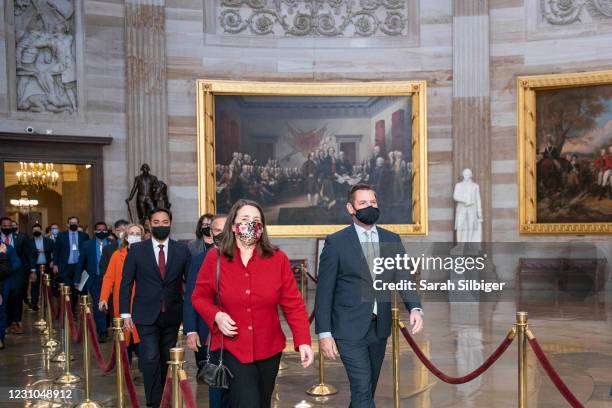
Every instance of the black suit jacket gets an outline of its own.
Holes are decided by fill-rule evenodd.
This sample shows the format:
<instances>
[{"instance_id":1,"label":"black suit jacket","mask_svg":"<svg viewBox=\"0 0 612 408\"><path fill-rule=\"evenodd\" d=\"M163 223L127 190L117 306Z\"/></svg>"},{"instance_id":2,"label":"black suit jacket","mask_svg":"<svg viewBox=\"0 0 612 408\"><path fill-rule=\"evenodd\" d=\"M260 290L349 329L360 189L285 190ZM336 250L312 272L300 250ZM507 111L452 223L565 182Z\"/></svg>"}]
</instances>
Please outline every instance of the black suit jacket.
<instances>
[{"instance_id":1,"label":"black suit jacket","mask_svg":"<svg viewBox=\"0 0 612 408\"><path fill-rule=\"evenodd\" d=\"M375 298L377 302L377 337L388 338L391 332L391 292L374 291L373 280L354 225L352 225L327 237L320 259L315 303L316 333L331 332L333 337L338 339L359 340L366 336L370 326ZM381 257L394 257L405 252L399 235L377 226ZM384 282L395 282L405 279L411 279L411 273L397 270L390 270L376 276ZM400 294L408 310L422 306L415 291L402 291Z\"/></svg>"},{"instance_id":2,"label":"black suit jacket","mask_svg":"<svg viewBox=\"0 0 612 408\"><path fill-rule=\"evenodd\" d=\"M22 265L21 269L22 273L27 274L32 269L30 268L35 268L35 261L32 256L32 250L30 244L30 240L28 236L22 233L17 233L13 235L14 248L17 254L20 259Z\"/></svg>"},{"instance_id":3,"label":"black suit jacket","mask_svg":"<svg viewBox=\"0 0 612 408\"><path fill-rule=\"evenodd\" d=\"M169 240L167 251L166 278L162 280L155 256L152 240L150 239L131 245L123 267L123 274L120 289L120 314L130 313L130 306L132 289L135 284L135 293L131 310L133 322L137 324L152 325L160 315L162 300L165 305L165 313L171 318L167 321L169 325L179 324L182 320L183 285L187 275L191 257L189 250L185 245L173 240Z\"/></svg>"},{"instance_id":4,"label":"black suit jacket","mask_svg":"<svg viewBox=\"0 0 612 408\"><path fill-rule=\"evenodd\" d=\"M103 277L108 267L108 265L113 254L118 248L118 244L117 240L111 240L109 244L103 248L100 260L99 267L100 276Z\"/></svg>"},{"instance_id":5,"label":"black suit jacket","mask_svg":"<svg viewBox=\"0 0 612 408\"><path fill-rule=\"evenodd\" d=\"M46 261L45 265L46 269L46 272L52 272L49 269L49 265L53 258L54 242L50 238L43 236L43 248ZM30 237L30 245L32 253L32 268L38 268L37 262L39 254L34 237Z\"/></svg>"}]
</instances>

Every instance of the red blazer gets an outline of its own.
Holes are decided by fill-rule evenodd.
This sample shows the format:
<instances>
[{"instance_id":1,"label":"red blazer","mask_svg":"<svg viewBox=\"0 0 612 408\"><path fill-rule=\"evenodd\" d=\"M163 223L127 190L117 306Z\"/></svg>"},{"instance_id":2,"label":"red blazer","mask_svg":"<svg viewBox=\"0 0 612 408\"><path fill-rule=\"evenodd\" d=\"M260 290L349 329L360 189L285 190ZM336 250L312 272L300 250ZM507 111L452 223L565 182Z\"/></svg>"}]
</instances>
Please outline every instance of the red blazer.
<instances>
[{"instance_id":1,"label":"red blazer","mask_svg":"<svg viewBox=\"0 0 612 408\"><path fill-rule=\"evenodd\" d=\"M311 345L309 322L304 302L297 288L296 282L287 257L282 251L278 250L269 258L263 258L255 253L245 268L240 257L240 250L236 248L234 259L230 262L226 257L221 257L220 287L221 307L213 303L216 292L216 272L217 250L213 249L208 253L200 269L192 297L192 305L212 330L212 350L219 350L221 333L214 322L215 315L220 311L227 313L236 323L238 334L232 338L224 337L224 347L242 363L269 358L285 349L286 339L281 327L278 310L280 304L293 335L294 345L296 352L301 344Z\"/></svg>"}]
</instances>

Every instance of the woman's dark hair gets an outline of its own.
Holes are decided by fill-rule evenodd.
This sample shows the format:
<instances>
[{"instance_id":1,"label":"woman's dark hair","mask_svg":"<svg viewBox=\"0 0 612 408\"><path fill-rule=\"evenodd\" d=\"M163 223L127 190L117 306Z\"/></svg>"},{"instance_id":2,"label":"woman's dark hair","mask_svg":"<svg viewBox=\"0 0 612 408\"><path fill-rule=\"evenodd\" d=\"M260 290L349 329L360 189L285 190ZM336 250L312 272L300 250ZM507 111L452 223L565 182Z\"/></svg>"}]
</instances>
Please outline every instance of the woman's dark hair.
<instances>
[{"instance_id":1,"label":"woman's dark hair","mask_svg":"<svg viewBox=\"0 0 612 408\"><path fill-rule=\"evenodd\" d=\"M198 220L195 232L195 234L198 239L202 239L203 237L201 230L203 222L206 219L213 220L211 219L215 216L214 215L210 213L206 213L201 216Z\"/></svg>"},{"instance_id":2,"label":"woman's dark hair","mask_svg":"<svg viewBox=\"0 0 612 408\"><path fill-rule=\"evenodd\" d=\"M263 228L261 237L257 244L256 250L258 254L264 258L272 256L274 252L278 250L278 247L274 246L270 241L267 233L264 213L260 205L255 201L244 199L240 199L233 205L228 214L223 233L223 237L220 248L221 254L231 261L234 257L236 245L236 239L233 230L233 226L236 221L237 212L244 206L250 206L254 207L259 211Z\"/></svg>"}]
</instances>

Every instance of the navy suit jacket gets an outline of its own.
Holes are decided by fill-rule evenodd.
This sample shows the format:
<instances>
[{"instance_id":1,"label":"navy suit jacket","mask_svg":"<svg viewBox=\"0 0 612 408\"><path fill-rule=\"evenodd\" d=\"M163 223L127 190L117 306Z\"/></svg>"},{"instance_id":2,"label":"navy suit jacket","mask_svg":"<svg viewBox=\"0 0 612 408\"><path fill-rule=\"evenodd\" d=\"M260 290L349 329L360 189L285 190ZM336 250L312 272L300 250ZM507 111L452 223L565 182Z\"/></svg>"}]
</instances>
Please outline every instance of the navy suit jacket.
<instances>
[{"instance_id":1,"label":"navy suit jacket","mask_svg":"<svg viewBox=\"0 0 612 408\"><path fill-rule=\"evenodd\" d=\"M331 332L334 339L361 340L367 335L372 319L374 300L377 300L377 335L380 339L389 337L391 332L391 297L389 292L375 291L370 271L354 224L327 237L321 256L318 271L318 280L315 303L316 333ZM405 252L399 235L377 226L380 250L379 257L394 257ZM385 282L396 282L403 279L411 279L411 273L397 270L388 270L376 277ZM408 310L422 307L415 291L402 291L400 294Z\"/></svg>"},{"instance_id":2,"label":"navy suit jacket","mask_svg":"<svg viewBox=\"0 0 612 408\"><path fill-rule=\"evenodd\" d=\"M32 251L30 243L28 236L22 233L14 233L13 236L14 249L21 262L21 271L23 274L27 274L30 272L31 268L35 268L35 261L32 256Z\"/></svg>"},{"instance_id":3,"label":"navy suit jacket","mask_svg":"<svg viewBox=\"0 0 612 408\"><path fill-rule=\"evenodd\" d=\"M54 260L54 265L57 265L59 270L60 274L64 273L65 268L68 264L70 253L70 244L69 231L64 231L59 233L57 237L55 242L53 258ZM78 238L79 250L85 241L89 241L89 236L82 232L77 232Z\"/></svg>"},{"instance_id":4,"label":"navy suit jacket","mask_svg":"<svg viewBox=\"0 0 612 408\"><path fill-rule=\"evenodd\" d=\"M49 272L48 267L50 263L53 259L54 241L47 237L42 236L43 242L43 248L46 261L46 272ZM33 264L32 264L31 268L37 268L37 262L39 254L34 237L30 237L30 248L31 246Z\"/></svg>"},{"instance_id":5,"label":"navy suit jacket","mask_svg":"<svg viewBox=\"0 0 612 408\"><path fill-rule=\"evenodd\" d=\"M164 280L162 279L153 248L152 239L144 241L131 245L124 264L120 290L120 314L130 314L130 304L132 304L131 311L133 322L137 324L150 325L156 321L161 311L162 300L165 306L165 314L169 316L168 325L180 324L182 318L183 284L188 272L191 255L186 245L173 240L168 240L166 272ZM133 303L131 301L131 295L135 284L135 291Z\"/></svg>"},{"instance_id":6,"label":"navy suit jacket","mask_svg":"<svg viewBox=\"0 0 612 408\"><path fill-rule=\"evenodd\" d=\"M185 333L197 332L202 343L204 343L209 334L210 330L200 315L195 310L192 303L192 296L195 286L200 268L208 251L205 247L204 251L192 257L186 281L186 292L183 307L183 327Z\"/></svg>"},{"instance_id":7,"label":"navy suit jacket","mask_svg":"<svg viewBox=\"0 0 612 408\"><path fill-rule=\"evenodd\" d=\"M83 271L86 270L89 277L83 289L89 291L94 283L94 282L99 281L103 278L103 273L100 269L100 275L96 276L98 264L97 259L97 251L98 239L91 239L86 241L81 245L80 245L79 260L74 276L73 284L77 285L80 283Z\"/></svg>"}]
</instances>

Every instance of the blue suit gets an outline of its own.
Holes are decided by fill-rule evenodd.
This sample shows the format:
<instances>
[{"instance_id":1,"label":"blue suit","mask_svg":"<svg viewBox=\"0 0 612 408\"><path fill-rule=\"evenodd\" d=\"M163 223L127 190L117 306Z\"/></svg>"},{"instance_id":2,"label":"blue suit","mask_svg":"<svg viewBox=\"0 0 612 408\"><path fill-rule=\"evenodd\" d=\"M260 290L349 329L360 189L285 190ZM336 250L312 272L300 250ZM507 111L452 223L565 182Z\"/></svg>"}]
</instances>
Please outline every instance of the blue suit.
<instances>
[{"instance_id":1,"label":"blue suit","mask_svg":"<svg viewBox=\"0 0 612 408\"><path fill-rule=\"evenodd\" d=\"M15 285L19 280L22 263L13 246L7 244L7 251L5 256L9 263L12 271L12 275L0 284L3 301L0 307L0 341L4 341L7 324L6 319L6 306L11 290L14 290Z\"/></svg>"},{"instance_id":2,"label":"blue suit","mask_svg":"<svg viewBox=\"0 0 612 408\"><path fill-rule=\"evenodd\" d=\"M196 362L204 361L206 354L206 342L210 332L208 327L200 315L195 310L192 304L192 296L195 286L200 268L205 258L209 248L204 245L204 251L192 257L188 272L186 279L185 297L183 305L183 327L184 333L197 332L203 347L196 353ZM212 408L218 408L227 407L227 403L223 402L225 393L223 389L209 387L209 406Z\"/></svg>"},{"instance_id":3,"label":"blue suit","mask_svg":"<svg viewBox=\"0 0 612 408\"><path fill-rule=\"evenodd\" d=\"M98 333L106 333L106 317L104 313L100 311L97 306L99 302L103 277L99 268L99 262L102 252L99 248L101 240L96 239L91 239L82 243L80 247L79 260L74 277L73 285L79 285L84 269L89 276L82 291L83 294L90 293L92 297L94 318ZM109 245L109 240L105 239L103 242L103 247Z\"/></svg>"},{"instance_id":4,"label":"blue suit","mask_svg":"<svg viewBox=\"0 0 612 408\"><path fill-rule=\"evenodd\" d=\"M67 285L72 285L74 281L74 277L75 269L78 263L78 257L74 263L74 266L69 266L71 252L70 237L69 233L72 231L64 231L59 233L55 241L53 257L54 263L58 268L62 282ZM89 236L82 232L76 232L78 239L78 250L83 244L83 243L89 240Z\"/></svg>"}]
</instances>

